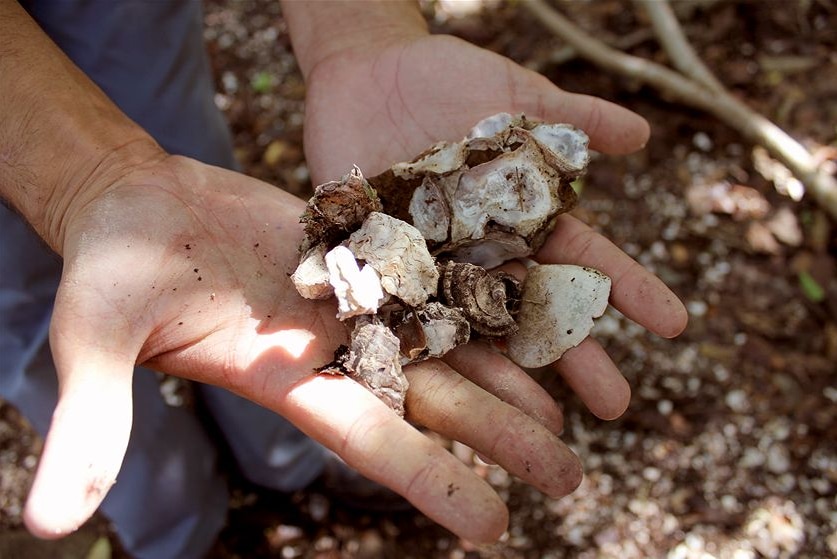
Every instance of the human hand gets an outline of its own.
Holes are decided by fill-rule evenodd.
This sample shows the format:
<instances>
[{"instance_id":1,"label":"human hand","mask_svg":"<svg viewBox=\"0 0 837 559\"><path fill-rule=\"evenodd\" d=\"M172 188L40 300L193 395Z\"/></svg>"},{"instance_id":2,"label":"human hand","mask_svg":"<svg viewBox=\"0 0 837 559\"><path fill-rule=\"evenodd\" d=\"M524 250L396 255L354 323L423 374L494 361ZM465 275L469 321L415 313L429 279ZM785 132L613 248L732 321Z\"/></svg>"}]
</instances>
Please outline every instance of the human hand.
<instances>
[{"instance_id":1,"label":"human hand","mask_svg":"<svg viewBox=\"0 0 837 559\"><path fill-rule=\"evenodd\" d=\"M493 490L462 463L402 419L360 385L347 378L311 374L315 368L328 362L346 334L331 302L315 302L299 298L288 277L297 264L303 202L257 180L182 158L158 153L118 178L89 188L63 212L57 246L65 260L53 317L50 339L59 379L60 396L24 516L29 529L41 537L57 537L72 531L90 516L115 480L127 443L132 422L131 377L136 362L168 373L225 387L282 415L334 451L363 474L399 492L430 517L464 537L476 541L496 540L506 527L507 511ZM540 423L460 377L441 362L429 362L411 372L410 416L447 437L462 440L550 495L563 496L578 484L581 473L573 454L549 432L560 429L560 415L552 402L537 395L529 408L541 409Z\"/></svg>"},{"instance_id":2,"label":"human hand","mask_svg":"<svg viewBox=\"0 0 837 559\"><path fill-rule=\"evenodd\" d=\"M578 126L590 136L591 148L617 155L637 150L646 143L649 132L645 119L621 107L597 98L564 92L540 75L523 68L505 58L452 37L420 34L381 46L361 44L356 48L343 50L319 62L309 73L306 103L305 146L307 159L317 182L338 176L355 163L368 175L377 174L396 161L408 160L439 139L458 140L480 119L499 112L521 113L550 122L566 122ZM674 337L684 329L687 318L683 305L665 285L610 242L572 216L561 215L555 230L535 257L540 263L571 263L597 268L613 278L611 303L625 315L663 337ZM553 365L596 416L609 420L623 414L630 400L630 387L600 345L590 337ZM494 368L485 366L471 349L462 349L447 359L459 372L495 394L506 381ZM531 396L522 386L516 397L506 393L504 398L522 407ZM519 371L512 364L505 362L502 370Z\"/></svg>"}]
</instances>

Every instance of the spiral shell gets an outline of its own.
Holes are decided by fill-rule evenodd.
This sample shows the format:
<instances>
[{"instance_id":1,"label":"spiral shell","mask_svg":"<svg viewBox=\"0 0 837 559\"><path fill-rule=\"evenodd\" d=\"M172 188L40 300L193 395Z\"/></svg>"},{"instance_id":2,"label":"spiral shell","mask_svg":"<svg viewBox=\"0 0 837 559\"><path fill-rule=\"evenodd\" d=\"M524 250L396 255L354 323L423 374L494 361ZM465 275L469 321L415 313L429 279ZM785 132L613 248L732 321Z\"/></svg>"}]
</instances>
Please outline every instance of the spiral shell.
<instances>
[{"instance_id":1,"label":"spiral shell","mask_svg":"<svg viewBox=\"0 0 837 559\"><path fill-rule=\"evenodd\" d=\"M508 274L499 277L491 274L482 267L467 263L447 262L441 269L442 291L446 304L461 309L473 330L487 337L501 337L516 333L518 327L507 306L507 290Z\"/></svg>"}]
</instances>

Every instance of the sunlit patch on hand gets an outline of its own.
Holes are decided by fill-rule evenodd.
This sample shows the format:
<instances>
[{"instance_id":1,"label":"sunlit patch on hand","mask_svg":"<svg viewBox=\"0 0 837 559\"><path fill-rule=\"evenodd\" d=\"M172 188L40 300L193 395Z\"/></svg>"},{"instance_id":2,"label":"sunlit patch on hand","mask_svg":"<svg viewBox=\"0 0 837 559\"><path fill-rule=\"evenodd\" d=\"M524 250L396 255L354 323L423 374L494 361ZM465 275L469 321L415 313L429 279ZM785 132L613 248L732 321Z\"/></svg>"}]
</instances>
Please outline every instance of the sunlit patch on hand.
<instances>
[{"instance_id":1,"label":"sunlit patch on hand","mask_svg":"<svg viewBox=\"0 0 837 559\"><path fill-rule=\"evenodd\" d=\"M304 329L287 329L268 334L262 334L257 337L254 343L253 353L258 356L275 349L281 349L295 359L299 359L304 353L316 336L311 331Z\"/></svg>"}]
</instances>

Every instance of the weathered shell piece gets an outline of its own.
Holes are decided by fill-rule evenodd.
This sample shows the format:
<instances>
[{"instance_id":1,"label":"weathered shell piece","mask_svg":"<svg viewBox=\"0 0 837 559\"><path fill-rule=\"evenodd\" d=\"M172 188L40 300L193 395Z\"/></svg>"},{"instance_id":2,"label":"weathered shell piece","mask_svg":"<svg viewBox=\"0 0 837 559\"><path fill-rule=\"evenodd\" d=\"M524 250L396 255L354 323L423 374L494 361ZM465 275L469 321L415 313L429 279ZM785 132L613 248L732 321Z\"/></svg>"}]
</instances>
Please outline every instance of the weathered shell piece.
<instances>
[{"instance_id":1,"label":"weathered shell piece","mask_svg":"<svg viewBox=\"0 0 837 559\"><path fill-rule=\"evenodd\" d=\"M438 272L433 258L428 251L426 243L420 232L410 224L388 215L378 212L372 212L357 231L351 234L347 246L357 258L365 261L380 274L382 289L412 306L424 305L430 295L435 295L438 283Z\"/></svg>"},{"instance_id":2,"label":"weathered shell piece","mask_svg":"<svg viewBox=\"0 0 837 559\"><path fill-rule=\"evenodd\" d=\"M541 367L556 361L567 350L581 343L588 335L593 325L593 319L602 315L607 307L611 284L610 278L599 271L591 268L572 265L537 265L530 268L524 283L520 310L518 315L519 331L508 339L508 355L515 362L524 367Z\"/></svg>"},{"instance_id":3,"label":"weathered shell piece","mask_svg":"<svg viewBox=\"0 0 837 559\"><path fill-rule=\"evenodd\" d=\"M448 307L438 302L429 303L423 308L415 311L424 330L426 341L427 357L441 357L457 346L468 342L470 335L470 324L461 309Z\"/></svg>"},{"instance_id":4,"label":"weathered shell piece","mask_svg":"<svg viewBox=\"0 0 837 559\"><path fill-rule=\"evenodd\" d=\"M300 295L308 299L325 299L333 295L334 290L329 280L329 271L325 259L328 248L324 242L311 248L301 256L300 263L292 275L291 279Z\"/></svg>"},{"instance_id":5,"label":"weathered shell piece","mask_svg":"<svg viewBox=\"0 0 837 559\"><path fill-rule=\"evenodd\" d=\"M471 262L490 269L509 259L531 255L541 246L557 215L575 206L577 197L570 185L585 169L589 158L586 134L567 124L546 124L502 113L479 122L461 142L440 142L410 162L396 164L388 171L368 180L381 196L386 213L410 220L430 243L433 254L462 262Z\"/></svg>"},{"instance_id":6,"label":"weathered shell piece","mask_svg":"<svg viewBox=\"0 0 837 559\"><path fill-rule=\"evenodd\" d=\"M343 365L348 372L347 374L362 384L400 415L404 415L404 401L409 384L403 373L400 362L399 341L389 328L374 321L359 319L352 334L349 354L345 358Z\"/></svg>"},{"instance_id":7,"label":"weathered shell piece","mask_svg":"<svg viewBox=\"0 0 837 559\"><path fill-rule=\"evenodd\" d=\"M325 255L325 260L329 275L329 281L338 300L338 311L337 318L343 320L347 318L363 314L374 314L385 299L380 279L375 269L368 265L359 268L355 255L345 246L339 245Z\"/></svg>"},{"instance_id":8,"label":"weathered shell piece","mask_svg":"<svg viewBox=\"0 0 837 559\"><path fill-rule=\"evenodd\" d=\"M483 268L474 264L447 262L442 269L442 292L445 303L452 307L456 307L462 310L472 329L485 336L498 337L509 335L517 331L518 326L506 307L507 300L506 281L491 274Z\"/></svg>"},{"instance_id":9,"label":"weathered shell piece","mask_svg":"<svg viewBox=\"0 0 837 559\"><path fill-rule=\"evenodd\" d=\"M393 331L400 341L400 346L402 357L402 365L434 357L441 357L457 346L468 342L470 335L470 325L464 313L461 309L446 306L438 302L431 302L419 309L410 309L404 315L402 320L394 326Z\"/></svg>"},{"instance_id":10,"label":"weathered shell piece","mask_svg":"<svg viewBox=\"0 0 837 559\"><path fill-rule=\"evenodd\" d=\"M401 361L402 365L421 359L427 354L427 338L425 334L423 326L416 313L412 310L408 310L405 314L398 313L402 320L390 326L393 332L399 340L400 344Z\"/></svg>"},{"instance_id":11,"label":"weathered shell piece","mask_svg":"<svg viewBox=\"0 0 837 559\"><path fill-rule=\"evenodd\" d=\"M350 172L338 181L331 181L317 186L300 220L304 224L305 238L301 250L304 254L310 247L323 243L330 248L344 239L362 223L372 211L381 211L382 205L375 191L364 178L359 168L355 166Z\"/></svg>"}]
</instances>

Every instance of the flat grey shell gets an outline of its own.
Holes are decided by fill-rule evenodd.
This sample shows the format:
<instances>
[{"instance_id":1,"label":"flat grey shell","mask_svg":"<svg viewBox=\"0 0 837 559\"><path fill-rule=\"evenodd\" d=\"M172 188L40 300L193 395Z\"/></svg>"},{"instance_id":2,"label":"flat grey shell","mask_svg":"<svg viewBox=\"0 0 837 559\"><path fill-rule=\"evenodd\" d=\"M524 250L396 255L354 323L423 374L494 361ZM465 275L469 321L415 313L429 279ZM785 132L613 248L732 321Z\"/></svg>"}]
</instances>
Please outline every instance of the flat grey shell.
<instances>
[{"instance_id":1,"label":"flat grey shell","mask_svg":"<svg viewBox=\"0 0 837 559\"><path fill-rule=\"evenodd\" d=\"M611 286L610 278L598 270L574 265L536 265L529 269L524 283L521 307L518 317L520 328L517 334L509 337L507 345L509 357L520 366L534 368L548 365L561 357L567 350L580 344L588 335L593 325L593 319L602 315L607 307Z\"/></svg>"}]
</instances>

